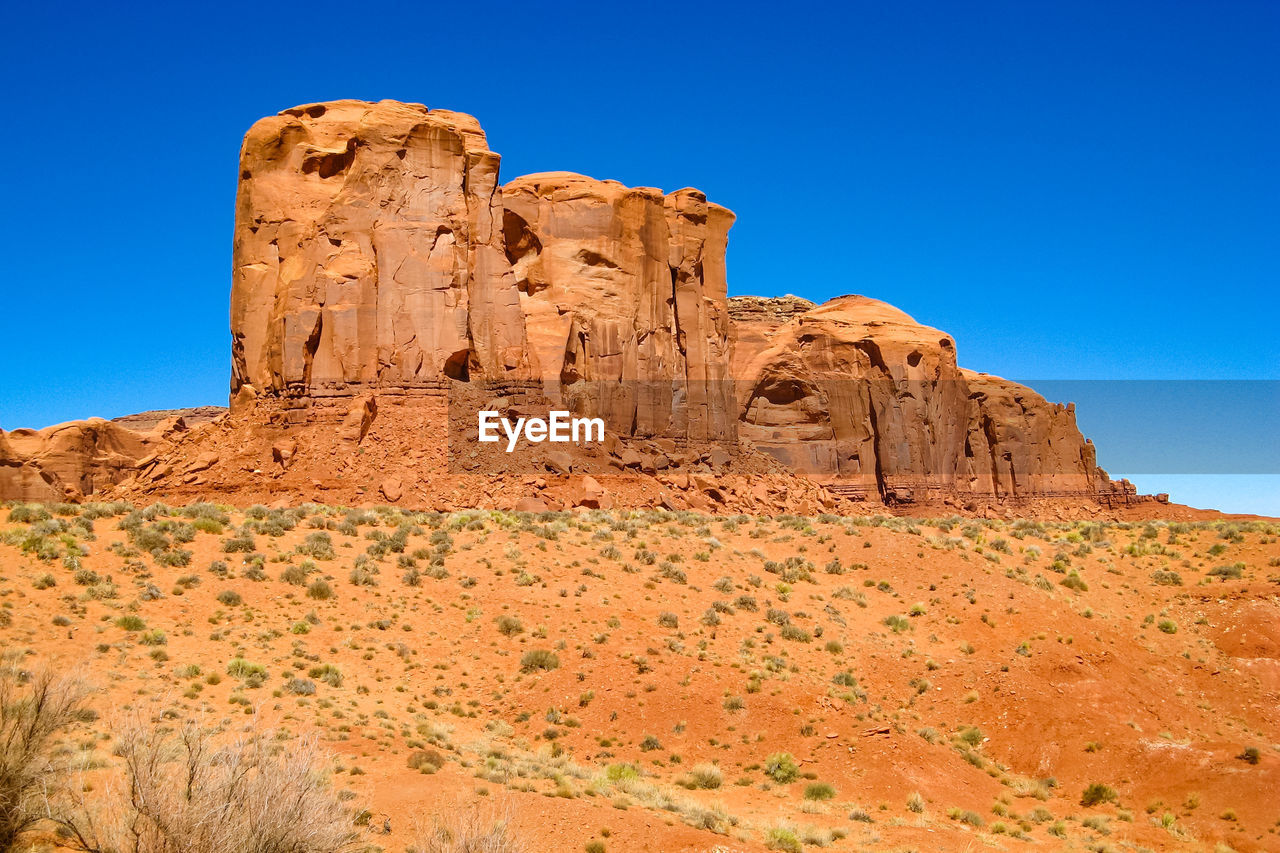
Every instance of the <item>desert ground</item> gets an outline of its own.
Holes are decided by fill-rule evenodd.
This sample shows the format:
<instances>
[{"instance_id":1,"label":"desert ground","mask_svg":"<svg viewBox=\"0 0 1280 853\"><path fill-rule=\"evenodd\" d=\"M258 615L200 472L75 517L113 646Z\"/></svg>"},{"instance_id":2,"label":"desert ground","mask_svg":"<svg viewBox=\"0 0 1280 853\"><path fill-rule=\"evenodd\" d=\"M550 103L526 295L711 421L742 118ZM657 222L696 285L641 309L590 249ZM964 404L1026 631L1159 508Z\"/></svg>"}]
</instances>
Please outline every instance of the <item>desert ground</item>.
<instances>
[{"instance_id":1,"label":"desert ground","mask_svg":"<svg viewBox=\"0 0 1280 853\"><path fill-rule=\"evenodd\" d=\"M9 677L52 671L90 686L83 711L53 738L76 809L108 821L123 785L121 732L199 727L218 743L268 731L286 754L298 738L314 739L324 776L315 794L340 802L357 850L697 851L830 850L1278 850L1280 839L1280 522L1058 522L834 516L704 516L689 512L633 511L418 513L395 508L78 505L12 504L0 511L0 636ZM510 846L433 848L422 843L424 828L463 816ZM47 822L23 836L16 850L51 850L75 844Z\"/></svg>"}]
</instances>

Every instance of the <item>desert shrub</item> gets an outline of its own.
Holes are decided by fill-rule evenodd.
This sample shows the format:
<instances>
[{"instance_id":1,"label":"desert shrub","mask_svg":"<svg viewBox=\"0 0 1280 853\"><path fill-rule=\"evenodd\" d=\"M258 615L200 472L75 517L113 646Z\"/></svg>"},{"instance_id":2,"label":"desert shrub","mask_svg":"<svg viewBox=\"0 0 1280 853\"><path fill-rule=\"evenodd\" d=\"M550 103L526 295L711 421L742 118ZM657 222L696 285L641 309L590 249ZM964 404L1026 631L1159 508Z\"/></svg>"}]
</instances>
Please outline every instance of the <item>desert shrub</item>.
<instances>
[{"instance_id":1,"label":"desert shrub","mask_svg":"<svg viewBox=\"0 0 1280 853\"><path fill-rule=\"evenodd\" d=\"M228 589L223 591L218 594L217 599L220 603L230 607L240 606L243 600L241 595L236 591Z\"/></svg>"},{"instance_id":2,"label":"desert shrub","mask_svg":"<svg viewBox=\"0 0 1280 853\"><path fill-rule=\"evenodd\" d=\"M336 853L352 850L357 836L351 816L325 782L322 769L327 763L311 736L282 747L271 732L254 733L218 747L211 732L189 724L176 732L139 725L125 731L118 739L116 751L122 757L126 781L120 801L93 818L80 813L64 821L65 830L82 850L100 853L124 849L134 853L255 853L274 850L295 853Z\"/></svg>"},{"instance_id":3,"label":"desert shrub","mask_svg":"<svg viewBox=\"0 0 1280 853\"><path fill-rule=\"evenodd\" d=\"M547 671L554 670L560 666L559 658L554 652L543 649L530 649L521 656L521 667L524 672Z\"/></svg>"},{"instance_id":4,"label":"desert shrub","mask_svg":"<svg viewBox=\"0 0 1280 853\"><path fill-rule=\"evenodd\" d=\"M662 627L674 629L678 627L678 618L676 614L669 612L662 612L658 618L658 624Z\"/></svg>"},{"instance_id":5,"label":"desert shrub","mask_svg":"<svg viewBox=\"0 0 1280 853\"><path fill-rule=\"evenodd\" d=\"M33 675L10 668L0 672L0 850L18 850L17 838L48 816L50 804L58 802L67 791L72 772L64 753L53 749L55 739L86 714L84 703L87 692L80 683L45 672Z\"/></svg>"},{"instance_id":6,"label":"desert shrub","mask_svg":"<svg viewBox=\"0 0 1280 853\"><path fill-rule=\"evenodd\" d=\"M901 633L910 629L911 625L908 618L900 615L892 615L883 619L883 624L895 633Z\"/></svg>"},{"instance_id":7,"label":"desert shrub","mask_svg":"<svg viewBox=\"0 0 1280 853\"><path fill-rule=\"evenodd\" d=\"M264 666L249 661L243 658L238 657L232 659L229 663L227 669L227 673L233 677L242 679L259 678L265 678L267 672Z\"/></svg>"},{"instance_id":8,"label":"desert shrub","mask_svg":"<svg viewBox=\"0 0 1280 853\"><path fill-rule=\"evenodd\" d=\"M143 633L139 640L142 645L153 646L158 646L167 644L167 638L164 632L160 630L152 630Z\"/></svg>"},{"instance_id":9,"label":"desert shrub","mask_svg":"<svg viewBox=\"0 0 1280 853\"><path fill-rule=\"evenodd\" d=\"M836 792L833 786L828 783L822 782L816 782L805 786L803 796L805 800L816 801L823 801L833 799Z\"/></svg>"},{"instance_id":10,"label":"desert shrub","mask_svg":"<svg viewBox=\"0 0 1280 853\"><path fill-rule=\"evenodd\" d=\"M764 774L779 784L787 784L796 780L799 776L799 769L790 753L781 752L770 755L766 760L764 767Z\"/></svg>"},{"instance_id":11,"label":"desert shrub","mask_svg":"<svg viewBox=\"0 0 1280 853\"><path fill-rule=\"evenodd\" d=\"M439 752L432 749L414 750L407 759L407 767L427 773L436 773L445 763L445 757Z\"/></svg>"},{"instance_id":12,"label":"desert shrub","mask_svg":"<svg viewBox=\"0 0 1280 853\"><path fill-rule=\"evenodd\" d=\"M528 849L511 831L512 815L507 807L484 807L460 804L445 815L437 815L429 820L420 818L416 820L408 853L524 853Z\"/></svg>"},{"instance_id":13,"label":"desert shrub","mask_svg":"<svg viewBox=\"0 0 1280 853\"><path fill-rule=\"evenodd\" d=\"M1088 591L1089 588L1087 584L1079 575L1075 570L1071 570L1060 582L1060 585L1072 590L1081 592Z\"/></svg>"},{"instance_id":14,"label":"desert shrub","mask_svg":"<svg viewBox=\"0 0 1280 853\"><path fill-rule=\"evenodd\" d=\"M124 630L134 632L143 630L145 626L144 620L137 616L131 614L119 617L115 621L115 625Z\"/></svg>"},{"instance_id":15,"label":"desert shrub","mask_svg":"<svg viewBox=\"0 0 1280 853\"><path fill-rule=\"evenodd\" d=\"M341 670L336 666L332 664L323 664L318 666L313 667L308 670L308 676L314 679L320 680L332 687L340 687L343 681L343 676Z\"/></svg>"},{"instance_id":16,"label":"desert shrub","mask_svg":"<svg viewBox=\"0 0 1280 853\"><path fill-rule=\"evenodd\" d=\"M308 573L307 569L301 566L289 565L281 572L280 579L282 581L297 586L302 586L306 584Z\"/></svg>"},{"instance_id":17,"label":"desert shrub","mask_svg":"<svg viewBox=\"0 0 1280 853\"><path fill-rule=\"evenodd\" d=\"M692 769L689 774L689 787L708 790L720 788L723 783L723 777L719 768L713 764L699 764Z\"/></svg>"},{"instance_id":18,"label":"desert shrub","mask_svg":"<svg viewBox=\"0 0 1280 853\"><path fill-rule=\"evenodd\" d=\"M1080 802L1081 806L1088 807L1114 801L1118 798L1115 790L1102 783L1094 782L1087 786L1082 794Z\"/></svg>"},{"instance_id":19,"label":"desert shrub","mask_svg":"<svg viewBox=\"0 0 1280 853\"><path fill-rule=\"evenodd\" d=\"M327 600L334 597L334 592L332 587L328 582L323 579L318 579L310 584L307 588L307 597L317 600Z\"/></svg>"},{"instance_id":20,"label":"desert shrub","mask_svg":"<svg viewBox=\"0 0 1280 853\"><path fill-rule=\"evenodd\" d=\"M766 847L771 850L783 851L783 853L802 853L803 848L798 836L794 830L785 826L777 826L767 830L765 838Z\"/></svg>"},{"instance_id":21,"label":"desert shrub","mask_svg":"<svg viewBox=\"0 0 1280 853\"><path fill-rule=\"evenodd\" d=\"M308 696L313 695L316 691L316 686L314 682L308 679L292 678L286 684L284 689L289 693L301 696Z\"/></svg>"},{"instance_id":22,"label":"desert shrub","mask_svg":"<svg viewBox=\"0 0 1280 853\"><path fill-rule=\"evenodd\" d=\"M1245 762L1251 765L1255 765L1259 763L1260 759L1260 750L1256 747L1249 746L1245 748L1236 758Z\"/></svg>"},{"instance_id":23,"label":"desert shrub","mask_svg":"<svg viewBox=\"0 0 1280 853\"><path fill-rule=\"evenodd\" d=\"M784 639L805 643L811 642L811 636L809 632L793 624L789 623L782 626L779 632L780 636Z\"/></svg>"},{"instance_id":24,"label":"desert shrub","mask_svg":"<svg viewBox=\"0 0 1280 853\"><path fill-rule=\"evenodd\" d=\"M361 586L376 587L378 584L374 571L364 568L358 567L351 570L349 576L349 580L353 585Z\"/></svg>"},{"instance_id":25,"label":"desert shrub","mask_svg":"<svg viewBox=\"0 0 1280 853\"><path fill-rule=\"evenodd\" d=\"M513 616L507 615L501 615L495 620L499 631L503 635L508 637L517 635L521 633L525 630L523 625L519 619Z\"/></svg>"},{"instance_id":26,"label":"desert shrub","mask_svg":"<svg viewBox=\"0 0 1280 853\"><path fill-rule=\"evenodd\" d=\"M1173 634L1177 632L1177 626L1174 621L1167 619L1163 619L1158 622L1157 627L1162 633Z\"/></svg>"},{"instance_id":27,"label":"desert shrub","mask_svg":"<svg viewBox=\"0 0 1280 853\"><path fill-rule=\"evenodd\" d=\"M251 553L255 551L255 542L251 534L247 531L243 531L224 541L222 548L224 553Z\"/></svg>"},{"instance_id":28,"label":"desert shrub","mask_svg":"<svg viewBox=\"0 0 1280 853\"><path fill-rule=\"evenodd\" d=\"M1225 565L1216 567L1208 572L1208 576L1217 577L1224 581L1227 579L1237 579L1241 578L1245 567L1244 563L1237 563L1230 565Z\"/></svg>"},{"instance_id":29,"label":"desert shrub","mask_svg":"<svg viewBox=\"0 0 1280 853\"><path fill-rule=\"evenodd\" d=\"M629 780L638 779L640 775L639 769L633 764L623 763L609 765L606 769L605 774L607 779L612 782L616 782Z\"/></svg>"},{"instance_id":30,"label":"desert shrub","mask_svg":"<svg viewBox=\"0 0 1280 853\"><path fill-rule=\"evenodd\" d=\"M8 520L15 523L32 523L50 519L51 515L45 507L39 504L20 504L12 507L9 513Z\"/></svg>"},{"instance_id":31,"label":"desert shrub","mask_svg":"<svg viewBox=\"0 0 1280 853\"><path fill-rule=\"evenodd\" d=\"M333 560L336 556L330 535L323 531L316 531L306 535L303 543L297 547L298 553L308 555L322 561Z\"/></svg>"}]
</instances>

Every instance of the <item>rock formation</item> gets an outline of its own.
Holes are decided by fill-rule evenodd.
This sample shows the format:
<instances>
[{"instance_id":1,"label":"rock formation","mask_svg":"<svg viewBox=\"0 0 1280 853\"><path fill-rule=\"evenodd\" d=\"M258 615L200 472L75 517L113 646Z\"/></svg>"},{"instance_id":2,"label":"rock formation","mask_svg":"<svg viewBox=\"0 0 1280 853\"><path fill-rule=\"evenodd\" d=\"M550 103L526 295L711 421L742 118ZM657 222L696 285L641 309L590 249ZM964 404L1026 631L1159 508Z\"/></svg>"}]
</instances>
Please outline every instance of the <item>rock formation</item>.
<instances>
[{"instance_id":1,"label":"rock formation","mask_svg":"<svg viewBox=\"0 0 1280 853\"><path fill-rule=\"evenodd\" d=\"M231 415L174 437L162 427L147 436L101 420L0 436L0 498L58 498L90 493L134 473L133 488L225 486L246 475L310 479L306 485L327 488L323 474L347 484L372 477L369 458L386 460L378 493L388 501L424 499L442 471L489 477L475 452L457 469L440 464L456 424L441 413L445 394L524 411L530 399L606 419L610 435L600 463L694 495L662 498L663 505L701 507L734 494L758 508L779 492L752 492L751 478L800 474L823 483L817 503L829 506L835 496L899 503L947 501L954 507L1039 497L1093 498L1115 492L1067 406L1050 404L1027 387L958 368L954 340L882 302L851 295L818 306L799 298L727 297L725 255L733 214L691 188L668 193L558 171L527 176L499 185L499 158L471 116L396 102L338 101L297 107L254 123L242 145L233 252ZM538 456L529 482L586 473L581 463ZM728 468L742 487L722 488L710 474ZM166 453L150 453L151 442L165 442ZM368 435L380 453L365 455Z\"/></svg>"},{"instance_id":2,"label":"rock formation","mask_svg":"<svg viewBox=\"0 0 1280 853\"><path fill-rule=\"evenodd\" d=\"M428 388L444 380L528 374L528 355L518 297L503 248L501 191L498 186L499 156L489 150L479 124L471 116L396 102L343 101L298 107L258 121L247 133L242 149L236 213L231 310L233 401L247 384L258 394L315 397L354 395L368 389Z\"/></svg>"},{"instance_id":3,"label":"rock formation","mask_svg":"<svg viewBox=\"0 0 1280 853\"><path fill-rule=\"evenodd\" d=\"M521 298L528 338L544 382L557 383L574 411L601 416L618 431L645 436L671 435L696 440L732 440L735 432L729 371L731 341L726 299L725 251L733 214L691 188L665 194L653 188L631 188L570 173L545 173L519 178L503 187L505 242Z\"/></svg>"},{"instance_id":4,"label":"rock formation","mask_svg":"<svg viewBox=\"0 0 1280 853\"><path fill-rule=\"evenodd\" d=\"M947 334L919 324L903 312L885 303L859 296L845 296L816 307L790 296L777 301L750 297L729 300L738 337L733 371L738 381L741 440L771 454L796 471L844 485L850 493L876 494L892 502L954 495L1008 497L1091 493L1098 478L1093 448L1076 429L1073 407L1050 404L1027 388L1009 381L957 368L954 342Z\"/></svg>"},{"instance_id":5,"label":"rock formation","mask_svg":"<svg viewBox=\"0 0 1280 853\"><path fill-rule=\"evenodd\" d=\"M38 430L17 429L7 433L0 431L0 500L52 501L75 500L94 493L129 477L154 443L154 436L137 432L110 421L95 418L87 420L57 425Z\"/></svg>"}]
</instances>

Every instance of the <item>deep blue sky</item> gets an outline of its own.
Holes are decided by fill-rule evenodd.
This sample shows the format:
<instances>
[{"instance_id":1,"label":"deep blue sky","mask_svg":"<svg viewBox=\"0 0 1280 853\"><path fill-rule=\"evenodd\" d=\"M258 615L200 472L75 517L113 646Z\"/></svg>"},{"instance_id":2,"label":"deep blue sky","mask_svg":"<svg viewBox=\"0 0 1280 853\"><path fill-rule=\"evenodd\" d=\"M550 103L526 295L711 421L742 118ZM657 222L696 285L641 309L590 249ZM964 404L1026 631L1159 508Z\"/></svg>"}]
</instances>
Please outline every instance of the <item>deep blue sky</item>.
<instances>
[{"instance_id":1,"label":"deep blue sky","mask_svg":"<svg viewBox=\"0 0 1280 853\"><path fill-rule=\"evenodd\" d=\"M880 2L835 4L442 4L218 3L195 12L179 5L10 4L2 39L7 115L4 224L7 281L0 347L8 366L0 391L0 427L38 426L83 416L225 402L228 376L227 302L237 155L242 134L255 119L296 104L344 97L410 100L475 114L503 159L503 176L562 169L667 189L695 185L739 214L728 254L731 293L794 293L818 300L853 291L884 299L955 336L963 365L1016 378L1280 378L1276 288L1280 283L1280 2Z\"/></svg>"}]
</instances>

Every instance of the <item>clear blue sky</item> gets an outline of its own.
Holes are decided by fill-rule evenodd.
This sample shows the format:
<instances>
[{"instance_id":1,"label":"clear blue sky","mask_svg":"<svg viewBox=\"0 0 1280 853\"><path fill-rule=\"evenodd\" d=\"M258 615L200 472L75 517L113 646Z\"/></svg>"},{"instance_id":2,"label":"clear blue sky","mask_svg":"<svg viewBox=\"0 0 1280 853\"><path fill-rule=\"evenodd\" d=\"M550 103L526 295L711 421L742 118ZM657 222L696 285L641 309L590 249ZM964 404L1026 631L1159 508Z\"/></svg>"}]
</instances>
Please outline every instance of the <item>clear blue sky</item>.
<instances>
[{"instance_id":1,"label":"clear blue sky","mask_svg":"<svg viewBox=\"0 0 1280 853\"><path fill-rule=\"evenodd\" d=\"M852 291L884 299L955 335L963 365L1008 376L1053 379L1280 378L1277 295L1280 273L1280 2L1202 2L875 2L835 4L411 3L212 4L198 11L175 4L10 4L2 36L8 131L3 220L7 263L0 350L8 365L0 392L0 427L35 426L86 416L225 402L228 377L227 305L237 153L242 134L256 118L296 104L344 97L410 100L475 114L503 159L503 176L562 169L667 189L694 185L738 213L728 255L731 293L797 293L817 301Z\"/></svg>"}]
</instances>

